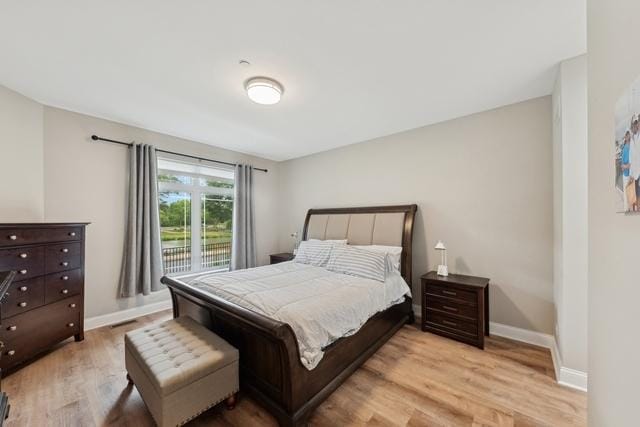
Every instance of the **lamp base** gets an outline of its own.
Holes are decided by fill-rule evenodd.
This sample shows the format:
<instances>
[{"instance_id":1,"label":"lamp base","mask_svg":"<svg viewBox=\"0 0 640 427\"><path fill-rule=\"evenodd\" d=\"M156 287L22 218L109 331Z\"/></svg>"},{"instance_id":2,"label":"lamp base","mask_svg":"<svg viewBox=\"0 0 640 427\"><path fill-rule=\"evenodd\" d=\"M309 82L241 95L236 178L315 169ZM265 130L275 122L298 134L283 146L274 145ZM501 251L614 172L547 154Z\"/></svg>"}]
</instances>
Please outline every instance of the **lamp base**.
<instances>
[{"instance_id":1,"label":"lamp base","mask_svg":"<svg viewBox=\"0 0 640 427\"><path fill-rule=\"evenodd\" d=\"M440 276L448 276L448 267L445 265L438 265L437 271L437 275Z\"/></svg>"}]
</instances>

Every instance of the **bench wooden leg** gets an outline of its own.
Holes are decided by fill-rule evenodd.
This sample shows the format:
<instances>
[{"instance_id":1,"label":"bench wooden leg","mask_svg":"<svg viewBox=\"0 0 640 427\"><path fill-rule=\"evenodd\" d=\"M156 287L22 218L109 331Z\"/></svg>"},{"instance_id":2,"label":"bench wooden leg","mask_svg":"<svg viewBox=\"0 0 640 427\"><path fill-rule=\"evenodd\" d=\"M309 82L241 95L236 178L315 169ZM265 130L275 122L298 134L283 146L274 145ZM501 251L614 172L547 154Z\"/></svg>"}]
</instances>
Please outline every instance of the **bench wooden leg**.
<instances>
[{"instance_id":1,"label":"bench wooden leg","mask_svg":"<svg viewBox=\"0 0 640 427\"><path fill-rule=\"evenodd\" d=\"M230 396L225 400L226 409L231 410L235 408L237 399L236 398L236 394L234 394Z\"/></svg>"}]
</instances>

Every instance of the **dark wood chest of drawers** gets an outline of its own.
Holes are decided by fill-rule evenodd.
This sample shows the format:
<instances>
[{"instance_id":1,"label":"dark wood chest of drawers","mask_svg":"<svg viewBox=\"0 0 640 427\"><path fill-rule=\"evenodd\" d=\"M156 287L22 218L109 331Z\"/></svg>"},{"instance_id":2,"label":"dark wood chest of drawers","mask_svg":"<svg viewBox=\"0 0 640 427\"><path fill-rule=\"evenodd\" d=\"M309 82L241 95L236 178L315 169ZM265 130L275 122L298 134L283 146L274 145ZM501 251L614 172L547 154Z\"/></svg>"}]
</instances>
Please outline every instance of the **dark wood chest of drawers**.
<instances>
[{"instance_id":1,"label":"dark wood chest of drawers","mask_svg":"<svg viewBox=\"0 0 640 427\"><path fill-rule=\"evenodd\" d=\"M421 277L422 285L422 330L434 333L476 346L483 349L485 335L489 335L489 279L480 277L460 275L439 276L434 272L430 272Z\"/></svg>"},{"instance_id":2,"label":"dark wood chest of drawers","mask_svg":"<svg viewBox=\"0 0 640 427\"><path fill-rule=\"evenodd\" d=\"M4 344L0 367L4 373L35 355L72 336L78 341L83 340L84 300L84 255L86 223L36 223L32 224L0 224L0 270L14 270L16 275L0 305L0 339Z\"/></svg>"}]
</instances>

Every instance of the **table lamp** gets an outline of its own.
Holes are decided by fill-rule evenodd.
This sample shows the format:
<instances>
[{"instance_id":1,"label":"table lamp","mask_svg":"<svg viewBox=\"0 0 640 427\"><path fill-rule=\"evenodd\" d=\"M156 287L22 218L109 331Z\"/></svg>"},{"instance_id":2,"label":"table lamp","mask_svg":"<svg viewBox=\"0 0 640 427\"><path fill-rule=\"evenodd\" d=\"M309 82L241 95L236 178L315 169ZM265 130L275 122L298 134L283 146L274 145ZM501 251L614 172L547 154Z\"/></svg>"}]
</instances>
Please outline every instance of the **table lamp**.
<instances>
[{"instance_id":1,"label":"table lamp","mask_svg":"<svg viewBox=\"0 0 640 427\"><path fill-rule=\"evenodd\" d=\"M446 248L444 244L440 239L436 244L435 248L436 250L441 251L441 262L437 269L437 275L442 276L448 276L447 258L446 253Z\"/></svg>"}]
</instances>

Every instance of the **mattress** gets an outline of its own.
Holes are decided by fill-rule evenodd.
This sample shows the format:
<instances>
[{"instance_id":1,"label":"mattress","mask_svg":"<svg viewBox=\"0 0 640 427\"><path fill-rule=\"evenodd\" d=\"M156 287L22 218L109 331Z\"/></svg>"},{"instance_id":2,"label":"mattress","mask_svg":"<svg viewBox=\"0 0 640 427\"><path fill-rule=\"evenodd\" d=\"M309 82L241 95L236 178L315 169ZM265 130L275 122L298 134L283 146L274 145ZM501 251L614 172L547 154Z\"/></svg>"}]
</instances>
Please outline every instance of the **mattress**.
<instances>
[{"instance_id":1,"label":"mattress","mask_svg":"<svg viewBox=\"0 0 640 427\"><path fill-rule=\"evenodd\" d=\"M309 370L315 368L322 359L326 348L338 339L355 334L373 315L403 301L405 296L410 296L410 288L399 274L389 274L385 282L378 281L332 272L322 268L290 261L272 265L224 273L205 274L185 281L202 291L222 298L245 308L290 325L297 339L301 362Z\"/></svg>"}]
</instances>

